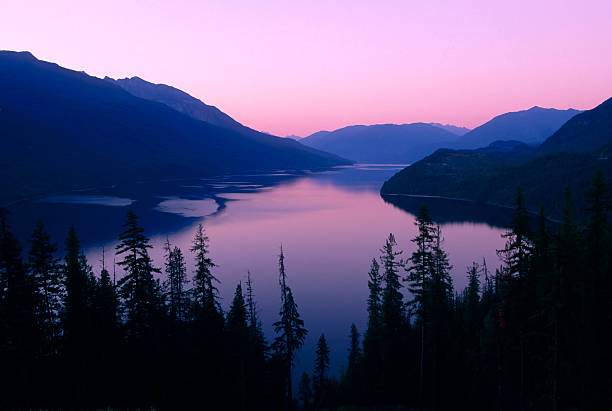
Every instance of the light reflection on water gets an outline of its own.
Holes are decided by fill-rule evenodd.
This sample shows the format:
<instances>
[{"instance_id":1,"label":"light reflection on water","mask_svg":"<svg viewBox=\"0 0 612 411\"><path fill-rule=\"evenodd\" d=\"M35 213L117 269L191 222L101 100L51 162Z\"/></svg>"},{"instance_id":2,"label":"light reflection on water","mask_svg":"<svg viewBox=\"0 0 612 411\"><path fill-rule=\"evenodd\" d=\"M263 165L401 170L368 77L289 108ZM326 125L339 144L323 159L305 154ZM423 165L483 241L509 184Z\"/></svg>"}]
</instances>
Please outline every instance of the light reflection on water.
<instances>
[{"instance_id":1,"label":"light reflection on water","mask_svg":"<svg viewBox=\"0 0 612 411\"><path fill-rule=\"evenodd\" d=\"M403 167L396 165L358 165L354 167L343 167L331 172L296 175L289 173L230 176L214 180L172 181L115 187L109 192L95 193L91 195L137 199L135 203L114 207L99 204L30 204L26 215L42 215L59 242L71 221L75 222L90 264L99 271L102 246L106 249L107 265L112 265L112 252L128 205L137 213L154 247L152 255L157 266L163 268L162 245L167 239L186 253L189 273L193 272L193 259L189 250L196 225L203 222L211 242L211 256L218 266L215 272L221 282L219 287L223 307L227 310L237 282L245 280L247 270L251 271L261 317L269 340L273 337L272 326L279 312L277 260L281 243L285 252L288 278L309 334L296 369L311 371L315 344L321 333L325 333L331 347L332 369L336 371L345 363L350 323L355 322L360 332L364 333L366 324L367 274L371 258L377 257L388 233L394 233L405 258L413 251L411 240L416 234L413 216L422 200L414 199L398 201L380 198L379 191L382 182ZM462 290L466 283L465 272L470 262L486 260L493 270L497 264L496 250L503 247L501 226L509 218L507 210L486 208L471 204L460 206L452 202L429 200L434 218L441 222L447 250L453 267L455 289Z\"/></svg>"}]
</instances>

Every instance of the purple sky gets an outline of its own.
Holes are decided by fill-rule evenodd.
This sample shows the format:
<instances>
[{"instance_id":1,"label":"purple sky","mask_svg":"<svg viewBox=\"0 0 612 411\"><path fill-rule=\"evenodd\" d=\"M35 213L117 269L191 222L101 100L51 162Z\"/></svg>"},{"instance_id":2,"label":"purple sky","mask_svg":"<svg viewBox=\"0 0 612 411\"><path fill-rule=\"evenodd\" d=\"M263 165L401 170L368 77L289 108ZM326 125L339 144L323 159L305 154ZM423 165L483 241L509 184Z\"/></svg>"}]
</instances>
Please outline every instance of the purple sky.
<instances>
[{"instance_id":1,"label":"purple sky","mask_svg":"<svg viewBox=\"0 0 612 411\"><path fill-rule=\"evenodd\" d=\"M148 1L50 1L0 0L0 49L29 50L39 58L98 76L124 77L137 75L152 82L171 84L217 107L250 127L280 135L295 134L303 136L322 129L334 129L350 124L438 122L474 127L503 112L525 109L533 106L590 109L612 95L612 1L496 1L287 1L204 1L200 0Z\"/></svg>"}]
</instances>

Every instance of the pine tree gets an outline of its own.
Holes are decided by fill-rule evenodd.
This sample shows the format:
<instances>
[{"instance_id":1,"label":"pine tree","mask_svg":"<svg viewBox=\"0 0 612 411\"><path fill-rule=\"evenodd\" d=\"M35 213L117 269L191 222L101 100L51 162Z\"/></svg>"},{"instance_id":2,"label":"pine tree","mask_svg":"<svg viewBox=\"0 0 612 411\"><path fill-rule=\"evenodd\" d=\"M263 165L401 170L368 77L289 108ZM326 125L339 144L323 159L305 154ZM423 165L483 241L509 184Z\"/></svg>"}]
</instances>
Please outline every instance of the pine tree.
<instances>
[{"instance_id":1,"label":"pine tree","mask_svg":"<svg viewBox=\"0 0 612 411\"><path fill-rule=\"evenodd\" d=\"M123 307L127 320L128 330L130 337L139 338L151 332L154 320L158 313L160 296L159 295L159 288L154 279L153 273L160 273L159 269L154 267L148 252L152 247L149 243L149 239L144 234L144 229L139 226L136 214L132 211L128 211L124 225L125 229L119 236L120 243L116 246L116 256L123 258L117 264L124 269L125 274L118 282L119 293L123 301Z\"/></svg>"},{"instance_id":2,"label":"pine tree","mask_svg":"<svg viewBox=\"0 0 612 411\"><path fill-rule=\"evenodd\" d=\"M284 262L284 255L282 247L279 258L279 282L281 290L281 309L279 315L281 319L273 324L276 333L278 334L274 342L273 347L278 355L283 359L286 369L286 380L287 384L286 397L287 408L290 409L293 399L291 370L294 362L296 351L300 349L308 332L304 326L304 322L300 317L297 305L294 300L292 291L288 285Z\"/></svg>"},{"instance_id":3,"label":"pine tree","mask_svg":"<svg viewBox=\"0 0 612 411\"><path fill-rule=\"evenodd\" d=\"M330 358L329 357L330 351L324 334L322 334L317 343L315 363L313 377L313 381L315 404L317 409L321 408L325 400L326 392L328 388L328 381L327 373L329 369Z\"/></svg>"},{"instance_id":4,"label":"pine tree","mask_svg":"<svg viewBox=\"0 0 612 411\"><path fill-rule=\"evenodd\" d=\"M37 354L39 350L39 336L36 319L37 295L36 290L21 256L21 248L17 239L9 229L6 213L0 208L0 350L2 365L0 372L3 394L0 398L0 408L15 409L30 409L32 376L37 362Z\"/></svg>"},{"instance_id":5,"label":"pine tree","mask_svg":"<svg viewBox=\"0 0 612 411\"><path fill-rule=\"evenodd\" d=\"M71 226L68 233L65 244L64 271L65 287L66 291L64 299L64 336L65 344L75 349L84 342L90 323L90 310L89 299L90 295L89 268L83 255L77 235L74 226Z\"/></svg>"},{"instance_id":6,"label":"pine tree","mask_svg":"<svg viewBox=\"0 0 612 411\"><path fill-rule=\"evenodd\" d=\"M195 254L196 264L196 272L193 280L194 284L193 295L194 293L194 303L196 307L196 316L203 318L216 318L221 316L221 309L218 300L218 290L214 284L220 281L212 274L212 269L216 266L208 255L209 253L209 239L205 233L203 226L199 224L190 250Z\"/></svg>"},{"instance_id":7,"label":"pine tree","mask_svg":"<svg viewBox=\"0 0 612 411\"><path fill-rule=\"evenodd\" d=\"M357 368L361 356L360 341L359 343L360 335L355 324L353 323L350 328L350 332L349 336L350 340L348 359L347 374L353 374Z\"/></svg>"},{"instance_id":8,"label":"pine tree","mask_svg":"<svg viewBox=\"0 0 612 411\"><path fill-rule=\"evenodd\" d=\"M236 288L233 300L227 315L226 326L226 330L230 347L232 365L234 370L234 381L239 381L236 385L239 389L237 395L240 398L241 408L246 409L248 404L247 397L247 385L246 372L248 357L247 359L249 339L249 330L247 322L247 312L245 302L243 297L241 284L239 283Z\"/></svg>"},{"instance_id":9,"label":"pine tree","mask_svg":"<svg viewBox=\"0 0 612 411\"><path fill-rule=\"evenodd\" d=\"M530 270L533 247L531 231L528 212L525 206L522 191L519 186L516 196L516 204L510 230L501 236L507 240L504 249L497 251L503 263L499 273L500 307L500 317L509 319L507 332L511 333L514 329L518 329L518 345L519 351L518 355L519 371L518 375L519 399L519 407L523 410L526 406L526 369L527 365L526 360L528 347L527 322L530 314L529 297L530 290L528 285L532 283L532 279L527 277L533 272ZM505 338L506 344L509 338Z\"/></svg>"},{"instance_id":10,"label":"pine tree","mask_svg":"<svg viewBox=\"0 0 612 411\"><path fill-rule=\"evenodd\" d=\"M58 350L61 324L60 324L63 295L63 280L61 268L59 261L55 256L57 246L52 241L44 226L43 222L39 220L32 235L28 263L30 274L38 295L39 306L37 312L45 347L43 349L45 355L56 355Z\"/></svg>"},{"instance_id":11,"label":"pine tree","mask_svg":"<svg viewBox=\"0 0 612 411\"><path fill-rule=\"evenodd\" d=\"M480 296L480 281L479 277L480 273L480 268L479 263L473 262L471 267L468 268L467 276L468 278L468 284L464 295L464 299L466 306L466 314L470 319L467 323L472 323L473 319L475 319L477 315L478 308Z\"/></svg>"},{"instance_id":12,"label":"pine tree","mask_svg":"<svg viewBox=\"0 0 612 411\"><path fill-rule=\"evenodd\" d=\"M254 356L261 356L262 361L265 357L267 346L261 322L258 316L257 305L255 300L252 280L250 270L247 273L247 278L246 282L247 290L245 301L247 312L247 319L249 331L249 337L251 341L250 346L255 349Z\"/></svg>"},{"instance_id":13,"label":"pine tree","mask_svg":"<svg viewBox=\"0 0 612 411\"><path fill-rule=\"evenodd\" d=\"M171 248L169 241L167 240L165 247L166 256L165 271L167 278L164 284L166 290L168 290L166 295L168 302L170 317L180 322L184 321L187 314L188 300L185 288L187 283L186 272L186 264L181 250L177 247Z\"/></svg>"},{"instance_id":14,"label":"pine tree","mask_svg":"<svg viewBox=\"0 0 612 411\"><path fill-rule=\"evenodd\" d=\"M530 240L531 234L528 212L525 206L521 188L519 187L517 190L514 214L509 231L501 236L506 239L506 244L504 249L498 250L498 254L504 263L502 275L506 278L515 277L521 277L525 276L529 268L529 259L531 254L532 244Z\"/></svg>"},{"instance_id":15,"label":"pine tree","mask_svg":"<svg viewBox=\"0 0 612 411\"><path fill-rule=\"evenodd\" d=\"M416 249L412 254L410 259L411 265L407 267L408 275L405 280L409 282L409 291L412 293L413 297L409 304L416 307L417 319L420 326L419 385L419 402L423 403L424 388L424 384L426 325L426 318L430 315L427 311L427 296L428 284L431 278L434 266L435 228L426 206L422 206L419 211L415 224L418 230L418 235L411 241L416 245Z\"/></svg>"},{"instance_id":16,"label":"pine tree","mask_svg":"<svg viewBox=\"0 0 612 411\"><path fill-rule=\"evenodd\" d=\"M367 333L370 335L379 331L382 323L382 278L379 271L379 265L376 259L372 259L369 275L368 284L369 291L368 304L368 328Z\"/></svg>"},{"instance_id":17,"label":"pine tree","mask_svg":"<svg viewBox=\"0 0 612 411\"><path fill-rule=\"evenodd\" d=\"M382 255L380 259L384 270L383 275L384 286L382 294L382 314L383 324L386 333L393 334L397 334L402 324L404 316L404 310L403 297L400 291L402 286L400 280L399 269L403 264L402 260L398 258L402 252L395 250L396 243L394 235L390 233L382 250Z\"/></svg>"},{"instance_id":18,"label":"pine tree","mask_svg":"<svg viewBox=\"0 0 612 411\"><path fill-rule=\"evenodd\" d=\"M65 244L64 271L65 289L63 325L64 329L64 354L69 378L67 387L68 391L74 390L71 407L82 407L88 401L91 387L87 385L82 377L85 373L92 353L88 350L92 337L92 311L91 300L92 292L91 285L90 268L83 253L75 230L73 226L69 229Z\"/></svg>"}]
</instances>

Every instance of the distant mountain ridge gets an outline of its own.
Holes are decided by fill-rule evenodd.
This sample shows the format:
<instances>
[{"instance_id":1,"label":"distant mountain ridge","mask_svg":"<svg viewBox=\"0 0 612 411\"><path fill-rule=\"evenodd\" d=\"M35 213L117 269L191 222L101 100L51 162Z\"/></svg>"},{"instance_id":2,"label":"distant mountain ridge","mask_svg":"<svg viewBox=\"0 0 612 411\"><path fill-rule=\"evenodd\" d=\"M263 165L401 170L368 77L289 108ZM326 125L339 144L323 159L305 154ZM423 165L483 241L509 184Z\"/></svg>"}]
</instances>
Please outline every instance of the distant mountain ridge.
<instances>
[{"instance_id":1,"label":"distant mountain ridge","mask_svg":"<svg viewBox=\"0 0 612 411\"><path fill-rule=\"evenodd\" d=\"M256 132L242 133L238 130L218 126L191 117L161 103L137 97L110 82L37 59L29 52L0 51L0 184L0 203L39 194L129 180L207 176L228 172L285 169L316 169L351 163L339 157L304 146L294 141Z\"/></svg>"},{"instance_id":2,"label":"distant mountain ridge","mask_svg":"<svg viewBox=\"0 0 612 411\"><path fill-rule=\"evenodd\" d=\"M181 90L165 84L155 84L144 80L139 77L125 78L116 80L105 76L105 80L122 88L131 94L135 96L165 104L174 109L189 116L214 125L242 132L246 132L250 133L255 131L243 125L216 107L209 105Z\"/></svg>"},{"instance_id":3,"label":"distant mountain ridge","mask_svg":"<svg viewBox=\"0 0 612 411\"><path fill-rule=\"evenodd\" d=\"M320 131L300 140L301 143L318 149L330 152L355 161L367 163L409 163L417 160L430 153L436 149L452 143L461 137L440 127L424 123L413 123L411 124L400 124L354 125L331 131Z\"/></svg>"},{"instance_id":4,"label":"distant mountain ridge","mask_svg":"<svg viewBox=\"0 0 612 411\"><path fill-rule=\"evenodd\" d=\"M592 109L573 116L551 136L537 148L520 142L497 142L487 147L474 150L459 150L441 149L399 172L386 182L381 189L381 194L392 201L394 195L424 195L460 198L512 206L517 187L522 187L527 205L534 211L543 206L548 214L556 218L560 216L565 186L571 188L578 208L585 206L583 201L592 177L598 169L604 174L608 182L612 181L612 98Z\"/></svg>"},{"instance_id":5,"label":"distant mountain ridge","mask_svg":"<svg viewBox=\"0 0 612 411\"><path fill-rule=\"evenodd\" d=\"M487 122L465 134L452 148L467 149L473 149L486 146L495 141L506 141L510 140L519 141L531 145L538 145L550 136L572 117L581 112L574 109L560 110L535 106L527 110L505 113L497 116Z\"/></svg>"},{"instance_id":6,"label":"distant mountain ridge","mask_svg":"<svg viewBox=\"0 0 612 411\"><path fill-rule=\"evenodd\" d=\"M433 126L438 127L450 132L459 136L462 136L471 131L469 128L457 126L449 124L445 124L437 123L433 122L435 123L427 123Z\"/></svg>"}]
</instances>

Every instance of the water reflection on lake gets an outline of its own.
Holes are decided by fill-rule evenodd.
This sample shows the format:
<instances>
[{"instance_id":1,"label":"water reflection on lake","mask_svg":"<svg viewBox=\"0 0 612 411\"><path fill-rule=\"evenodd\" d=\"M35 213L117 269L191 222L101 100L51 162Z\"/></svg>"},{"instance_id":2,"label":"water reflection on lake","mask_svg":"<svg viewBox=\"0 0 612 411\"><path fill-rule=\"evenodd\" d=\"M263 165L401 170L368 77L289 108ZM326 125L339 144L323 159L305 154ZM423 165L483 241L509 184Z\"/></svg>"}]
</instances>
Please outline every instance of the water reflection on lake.
<instances>
[{"instance_id":1,"label":"water reflection on lake","mask_svg":"<svg viewBox=\"0 0 612 411\"><path fill-rule=\"evenodd\" d=\"M486 259L491 269L498 265L496 250L503 247L502 228L511 218L508 210L449 200L396 197L381 198L378 191L384 180L403 167L388 165L358 165L320 173L293 174L285 172L257 175L234 175L216 179L151 182L97 189L61 201L60 196L21 204L12 209L14 226L21 238L26 238L33 227L32 215L43 218L56 240L61 244L71 222L75 224L90 263L98 271L103 246L107 251L107 266L112 264L112 252L126 212L131 207L138 215L154 246L152 253L157 266L162 267L162 244L166 239L182 248L188 258L188 270L193 271L193 261L188 251L197 223L203 223L211 240L211 255L218 267L215 272L221 282L219 288L224 308L229 306L237 282L245 279L247 270L251 271L260 312L268 338L273 338L272 325L279 312L277 260L281 243L285 252L288 278L309 333L296 370L311 370L315 343L321 333L325 333L331 346L332 369L336 370L345 363L349 326L354 321L362 334L366 325L367 273L371 258L376 257L387 235L393 232L406 258L414 250L410 241L415 235L414 215L422 202L427 203L435 220L442 224L444 243L452 263L455 288L462 290L466 283L465 270L471 262Z\"/></svg>"}]
</instances>

